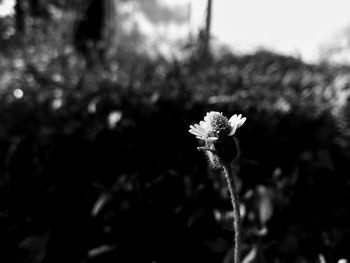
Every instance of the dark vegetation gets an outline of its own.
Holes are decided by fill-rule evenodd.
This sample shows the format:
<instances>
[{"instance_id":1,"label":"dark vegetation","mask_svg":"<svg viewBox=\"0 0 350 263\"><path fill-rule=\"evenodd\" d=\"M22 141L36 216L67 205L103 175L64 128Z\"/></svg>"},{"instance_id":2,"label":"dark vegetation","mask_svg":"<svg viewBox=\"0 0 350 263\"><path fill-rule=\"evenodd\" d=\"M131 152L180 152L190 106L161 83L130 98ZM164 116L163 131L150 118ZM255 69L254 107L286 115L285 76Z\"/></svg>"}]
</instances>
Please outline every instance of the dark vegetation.
<instances>
[{"instance_id":1,"label":"dark vegetation","mask_svg":"<svg viewBox=\"0 0 350 263\"><path fill-rule=\"evenodd\" d=\"M350 259L349 162L349 105L346 99L349 82L348 69L323 65L308 65L299 60L263 51L242 57L228 53L224 56L203 61L196 53L181 61L149 58L126 49L120 49L115 55L90 57L91 64L69 43L57 43L53 34L64 30L58 23L50 22L50 30L45 31L41 21L22 37L2 35L0 72L0 262L231 262L233 241L230 207L227 191L218 172L209 170L204 156L196 150L197 142L188 132L189 125L199 121L210 110L222 111L227 116L240 112L249 119L238 132L242 151L240 172L238 177L243 219L243 255L250 255L253 262L337 262L342 258ZM14 21L3 17L1 27L8 29Z\"/></svg>"}]
</instances>

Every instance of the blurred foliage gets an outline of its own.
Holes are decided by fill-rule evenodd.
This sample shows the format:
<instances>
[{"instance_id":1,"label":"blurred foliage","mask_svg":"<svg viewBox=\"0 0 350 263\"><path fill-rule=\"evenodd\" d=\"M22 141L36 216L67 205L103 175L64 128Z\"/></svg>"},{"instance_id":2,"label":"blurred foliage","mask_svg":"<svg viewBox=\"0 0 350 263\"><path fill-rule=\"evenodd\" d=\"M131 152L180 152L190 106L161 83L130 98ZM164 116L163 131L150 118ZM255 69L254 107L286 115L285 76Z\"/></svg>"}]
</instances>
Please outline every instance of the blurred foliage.
<instances>
[{"instance_id":1,"label":"blurred foliage","mask_svg":"<svg viewBox=\"0 0 350 263\"><path fill-rule=\"evenodd\" d=\"M67 32L75 16L67 11L63 17L57 8L55 18L34 20L25 36L16 33L14 17L1 18L0 26L5 29L1 35L0 70L0 262L231 262L233 238L229 197L219 172L209 170L203 155L195 150L197 142L187 131L190 124L198 122L208 110L222 111L226 116L240 112L249 119L238 133L243 151L238 178L243 222L243 255L246 262L337 262L342 258L350 259L348 247L350 241L349 180L348 176L350 121L348 96L350 80L348 68L325 65L308 65L297 59L263 51L247 56L236 56L229 53L204 61L193 49L186 59L169 61L161 58L151 58L125 48L101 57L97 55L89 67L85 58L75 49Z\"/></svg>"}]
</instances>

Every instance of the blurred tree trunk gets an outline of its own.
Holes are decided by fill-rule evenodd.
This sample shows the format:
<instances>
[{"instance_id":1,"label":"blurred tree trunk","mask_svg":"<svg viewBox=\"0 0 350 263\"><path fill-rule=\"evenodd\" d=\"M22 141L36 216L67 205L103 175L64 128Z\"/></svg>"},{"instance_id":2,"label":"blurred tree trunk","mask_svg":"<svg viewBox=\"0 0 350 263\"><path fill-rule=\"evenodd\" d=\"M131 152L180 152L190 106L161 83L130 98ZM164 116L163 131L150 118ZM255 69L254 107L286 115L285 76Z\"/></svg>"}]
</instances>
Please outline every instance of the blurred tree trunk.
<instances>
[{"instance_id":1,"label":"blurred tree trunk","mask_svg":"<svg viewBox=\"0 0 350 263\"><path fill-rule=\"evenodd\" d=\"M30 0L31 9L30 7L31 15L34 17L38 17L47 18L49 15L48 8L47 10L48 5L48 1L42 0Z\"/></svg>"},{"instance_id":2,"label":"blurred tree trunk","mask_svg":"<svg viewBox=\"0 0 350 263\"><path fill-rule=\"evenodd\" d=\"M22 0L17 0L14 7L15 11L15 16L16 28L17 32L21 34L25 34L26 32L26 25L25 21L26 11L25 5L26 7L26 2Z\"/></svg>"},{"instance_id":3,"label":"blurred tree trunk","mask_svg":"<svg viewBox=\"0 0 350 263\"><path fill-rule=\"evenodd\" d=\"M85 12L81 17L79 21L76 22L76 30L74 38L74 44L78 51L85 55L89 52L90 47L95 44L102 39L102 35L104 16L105 16L104 11L105 11L104 0L91 0Z\"/></svg>"},{"instance_id":4,"label":"blurred tree trunk","mask_svg":"<svg viewBox=\"0 0 350 263\"><path fill-rule=\"evenodd\" d=\"M207 7L206 22L205 35L204 42L204 46L205 52L209 53L210 52L209 48L210 48L209 44L210 40L211 28L212 8L212 0L208 0Z\"/></svg>"},{"instance_id":5,"label":"blurred tree trunk","mask_svg":"<svg viewBox=\"0 0 350 263\"><path fill-rule=\"evenodd\" d=\"M202 27L202 28L199 33L198 38L198 48L197 53L199 60L200 63L202 63L210 60L211 58L210 40L211 30L212 10L212 0L208 0L207 4L206 15L206 20L205 27Z\"/></svg>"},{"instance_id":6,"label":"blurred tree trunk","mask_svg":"<svg viewBox=\"0 0 350 263\"><path fill-rule=\"evenodd\" d=\"M46 19L49 18L48 5L48 1L42 0L17 0L15 3L15 14L16 28L18 33L22 35L26 35L27 31L28 31L26 19L30 16L33 18L42 18Z\"/></svg>"},{"instance_id":7,"label":"blurred tree trunk","mask_svg":"<svg viewBox=\"0 0 350 263\"><path fill-rule=\"evenodd\" d=\"M74 46L86 59L89 66L96 62L96 60L100 60L104 55L106 50L113 40L115 33L116 0L91 0L81 19L76 24L76 29L74 39Z\"/></svg>"},{"instance_id":8,"label":"blurred tree trunk","mask_svg":"<svg viewBox=\"0 0 350 263\"><path fill-rule=\"evenodd\" d=\"M109 47L115 43L116 34L117 18L117 10L118 0L105 0L105 7L106 13L104 27L104 37L107 47Z\"/></svg>"}]
</instances>

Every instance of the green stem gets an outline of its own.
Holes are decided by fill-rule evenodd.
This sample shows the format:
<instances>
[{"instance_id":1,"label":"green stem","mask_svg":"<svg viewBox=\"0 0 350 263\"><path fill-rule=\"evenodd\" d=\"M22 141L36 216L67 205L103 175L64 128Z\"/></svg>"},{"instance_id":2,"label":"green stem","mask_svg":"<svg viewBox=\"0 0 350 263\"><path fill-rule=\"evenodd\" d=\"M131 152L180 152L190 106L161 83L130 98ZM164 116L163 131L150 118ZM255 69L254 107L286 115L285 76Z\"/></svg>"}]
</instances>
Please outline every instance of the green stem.
<instances>
[{"instance_id":1,"label":"green stem","mask_svg":"<svg viewBox=\"0 0 350 263\"><path fill-rule=\"evenodd\" d=\"M223 162L224 174L227 181L228 187L230 193L231 201L233 209L233 225L235 234L234 237L234 263L239 263L240 261L240 252L241 226L241 222L239 206L238 195L234 180L234 175L232 167L230 163Z\"/></svg>"}]
</instances>

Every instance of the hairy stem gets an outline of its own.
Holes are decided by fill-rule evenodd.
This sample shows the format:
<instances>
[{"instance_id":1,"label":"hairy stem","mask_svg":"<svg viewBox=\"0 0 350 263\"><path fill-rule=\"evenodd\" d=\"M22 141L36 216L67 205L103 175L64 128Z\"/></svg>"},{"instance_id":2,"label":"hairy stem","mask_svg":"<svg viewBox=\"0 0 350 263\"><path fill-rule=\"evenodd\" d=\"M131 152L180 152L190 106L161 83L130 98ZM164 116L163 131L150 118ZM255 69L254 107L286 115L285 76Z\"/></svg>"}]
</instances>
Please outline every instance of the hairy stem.
<instances>
[{"instance_id":1,"label":"hairy stem","mask_svg":"<svg viewBox=\"0 0 350 263\"><path fill-rule=\"evenodd\" d=\"M239 205L238 195L234 180L234 174L233 169L230 163L223 163L224 173L225 178L226 178L230 194L231 201L233 208L233 225L235 234L234 237L234 263L239 263L240 261L240 249L241 227L241 223Z\"/></svg>"}]
</instances>

